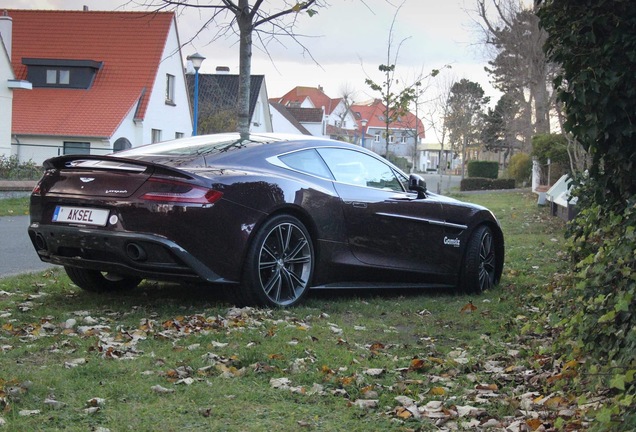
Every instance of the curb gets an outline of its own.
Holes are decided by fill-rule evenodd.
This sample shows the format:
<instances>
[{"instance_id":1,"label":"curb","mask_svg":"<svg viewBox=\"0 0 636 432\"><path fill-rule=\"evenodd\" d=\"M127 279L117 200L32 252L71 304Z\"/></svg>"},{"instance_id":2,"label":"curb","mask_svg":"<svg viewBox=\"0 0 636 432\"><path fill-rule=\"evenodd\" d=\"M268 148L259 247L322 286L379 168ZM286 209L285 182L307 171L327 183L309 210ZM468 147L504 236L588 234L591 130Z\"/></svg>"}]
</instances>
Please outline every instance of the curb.
<instances>
[{"instance_id":1,"label":"curb","mask_svg":"<svg viewBox=\"0 0 636 432\"><path fill-rule=\"evenodd\" d=\"M38 181L32 180L12 181L10 180L0 180L0 191L30 191L34 188Z\"/></svg>"}]
</instances>

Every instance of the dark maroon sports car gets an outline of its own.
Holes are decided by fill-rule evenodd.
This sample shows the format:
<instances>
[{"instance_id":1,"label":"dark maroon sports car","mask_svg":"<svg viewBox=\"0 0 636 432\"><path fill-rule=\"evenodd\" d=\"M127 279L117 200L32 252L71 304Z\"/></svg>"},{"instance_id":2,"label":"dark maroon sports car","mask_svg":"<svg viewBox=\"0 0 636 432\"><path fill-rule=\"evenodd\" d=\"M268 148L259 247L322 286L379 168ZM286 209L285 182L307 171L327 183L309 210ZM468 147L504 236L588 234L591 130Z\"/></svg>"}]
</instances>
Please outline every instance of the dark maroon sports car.
<instances>
[{"instance_id":1,"label":"dark maroon sports car","mask_svg":"<svg viewBox=\"0 0 636 432\"><path fill-rule=\"evenodd\" d=\"M93 291L110 291L134 288L142 279L225 284L237 304L292 306L304 298L310 288L378 288L455 287L463 291L479 292L494 286L501 277L504 255L504 239L498 221L488 209L428 192L421 176L408 176L376 154L355 145L312 137L253 133L246 142L237 133L193 137L144 146L106 156L66 155L45 161L46 172L31 195L29 236L42 261L63 265L70 279L82 289Z\"/></svg>"}]
</instances>

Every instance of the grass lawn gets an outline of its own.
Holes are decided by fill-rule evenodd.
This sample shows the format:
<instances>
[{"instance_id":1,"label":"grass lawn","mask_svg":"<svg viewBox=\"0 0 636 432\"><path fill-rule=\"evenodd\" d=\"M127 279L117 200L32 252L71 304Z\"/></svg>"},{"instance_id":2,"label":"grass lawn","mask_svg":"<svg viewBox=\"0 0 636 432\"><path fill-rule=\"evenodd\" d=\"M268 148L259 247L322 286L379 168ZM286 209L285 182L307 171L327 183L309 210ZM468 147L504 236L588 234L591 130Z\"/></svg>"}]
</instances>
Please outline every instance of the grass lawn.
<instances>
[{"instance_id":1,"label":"grass lawn","mask_svg":"<svg viewBox=\"0 0 636 432\"><path fill-rule=\"evenodd\" d=\"M554 365L542 354L542 329L533 326L533 299L543 294L551 276L562 268L563 223L536 205L535 194L499 192L460 196L465 200L487 205L500 218L506 238L506 265L500 286L477 297L440 291L360 292L316 292L303 306L288 310L236 309L225 302L223 294L203 288L146 282L132 292L115 295L97 295L78 290L60 270L0 280L0 421L10 431L66 430L157 431L210 430L243 431L286 431L309 430L340 431L431 431L493 426L494 430L546 422L576 422L571 417L561 415L567 397L548 406L541 386Z\"/></svg>"},{"instance_id":2,"label":"grass lawn","mask_svg":"<svg viewBox=\"0 0 636 432\"><path fill-rule=\"evenodd\" d=\"M29 197L21 197L19 198L6 198L0 199L0 216L9 216L24 215L28 215L29 211Z\"/></svg>"}]
</instances>

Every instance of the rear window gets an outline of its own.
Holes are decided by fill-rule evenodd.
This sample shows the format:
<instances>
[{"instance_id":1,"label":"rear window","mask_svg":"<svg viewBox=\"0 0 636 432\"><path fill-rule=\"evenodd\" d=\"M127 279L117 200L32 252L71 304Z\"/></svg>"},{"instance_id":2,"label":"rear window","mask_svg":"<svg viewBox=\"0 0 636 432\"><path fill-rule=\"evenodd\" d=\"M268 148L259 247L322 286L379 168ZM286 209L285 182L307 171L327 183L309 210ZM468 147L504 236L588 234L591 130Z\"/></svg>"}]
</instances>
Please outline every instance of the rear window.
<instances>
[{"instance_id":1,"label":"rear window","mask_svg":"<svg viewBox=\"0 0 636 432\"><path fill-rule=\"evenodd\" d=\"M127 157L141 155L191 156L200 156L211 155L239 150L264 144L276 140L269 138L252 137L248 140L243 140L237 135L218 135L216 136L200 136L180 139L153 144L138 147L128 150L118 152L116 156Z\"/></svg>"}]
</instances>

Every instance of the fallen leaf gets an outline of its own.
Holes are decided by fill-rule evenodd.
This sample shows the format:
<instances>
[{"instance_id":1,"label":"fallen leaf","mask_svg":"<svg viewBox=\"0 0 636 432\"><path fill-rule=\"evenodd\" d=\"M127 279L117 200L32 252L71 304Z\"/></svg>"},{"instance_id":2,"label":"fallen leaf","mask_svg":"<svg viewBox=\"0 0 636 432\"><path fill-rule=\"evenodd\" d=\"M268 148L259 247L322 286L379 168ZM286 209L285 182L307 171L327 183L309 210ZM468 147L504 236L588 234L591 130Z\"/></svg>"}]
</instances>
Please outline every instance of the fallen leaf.
<instances>
[{"instance_id":1,"label":"fallen leaf","mask_svg":"<svg viewBox=\"0 0 636 432\"><path fill-rule=\"evenodd\" d=\"M477 310L477 308L470 300L470 302L462 307L460 311L462 313L471 313Z\"/></svg>"},{"instance_id":2,"label":"fallen leaf","mask_svg":"<svg viewBox=\"0 0 636 432\"><path fill-rule=\"evenodd\" d=\"M526 425L533 431L537 430L543 424L542 420L537 418L532 418L534 419L530 419L526 420Z\"/></svg>"},{"instance_id":3,"label":"fallen leaf","mask_svg":"<svg viewBox=\"0 0 636 432\"><path fill-rule=\"evenodd\" d=\"M172 393L176 391L175 390L166 388L160 385L156 385L151 387L151 390L155 392L155 393L162 394Z\"/></svg>"},{"instance_id":4,"label":"fallen leaf","mask_svg":"<svg viewBox=\"0 0 636 432\"><path fill-rule=\"evenodd\" d=\"M377 407L379 402L378 400L372 399L358 399L352 403L352 405L362 409L373 409Z\"/></svg>"},{"instance_id":5,"label":"fallen leaf","mask_svg":"<svg viewBox=\"0 0 636 432\"><path fill-rule=\"evenodd\" d=\"M429 392L431 394L437 396L443 396L446 392L446 390L442 387L432 387Z\"/></svg>"}]
</instances>

